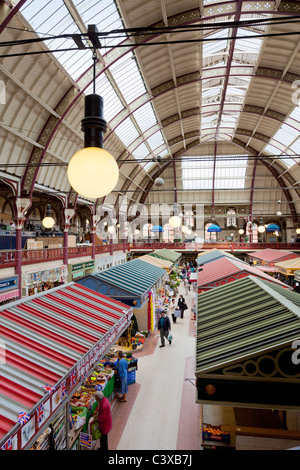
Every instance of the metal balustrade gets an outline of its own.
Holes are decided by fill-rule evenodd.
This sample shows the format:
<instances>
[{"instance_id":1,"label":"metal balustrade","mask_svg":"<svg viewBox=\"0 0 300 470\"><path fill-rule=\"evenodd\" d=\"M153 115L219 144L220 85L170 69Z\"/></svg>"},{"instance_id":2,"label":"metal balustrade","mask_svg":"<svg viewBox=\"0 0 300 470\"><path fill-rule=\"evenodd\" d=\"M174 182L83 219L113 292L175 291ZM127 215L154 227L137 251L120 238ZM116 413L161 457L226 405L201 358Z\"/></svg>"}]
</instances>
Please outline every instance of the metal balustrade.
<instances>
[{"instance_id":1,"label":"metal balustrade","mask_svg":"<svg viewBox=\"0 0 300 470\"><path fill-rule=\"evenodd\" d=\"M164 248L175 250L182 250L183 252L196 251L203 251L213 249L227 250L233 252L244 251L242 252L253 251L257 251L268 248L272 249L292 251L300 251L300 243L232 243L228 242L212 243L205 243L201 244L190 242L186 243L182 242L167 243L161 242L137 242L133 243L121 243L95 246L95 254L108 253L112 253L118 251L152 251ZM41 262L61 260L64 258L64 248L45 248L41 249L22 250L21 259L22 265L39 263ZM16 267L17 254L16 250L0 250L0 268ZM93 246L90 245L68 248L68 259L79 257L93 256Z\"/></svg>"}]
</instances>

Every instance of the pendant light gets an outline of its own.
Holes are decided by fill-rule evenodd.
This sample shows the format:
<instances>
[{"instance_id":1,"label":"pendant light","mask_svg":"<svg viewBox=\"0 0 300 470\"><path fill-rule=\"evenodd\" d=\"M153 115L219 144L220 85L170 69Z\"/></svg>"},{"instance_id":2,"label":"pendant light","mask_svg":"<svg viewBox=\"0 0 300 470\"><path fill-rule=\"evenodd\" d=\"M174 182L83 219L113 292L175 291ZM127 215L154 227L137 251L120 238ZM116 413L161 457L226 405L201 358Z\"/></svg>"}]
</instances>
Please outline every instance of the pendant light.
<instances>
[{"instance_id":1,"label":"pendant light","mask_svg":"<svg viewBox=\"0 0 300 470\"><path fill-rule=\"evenodd\" d=\"M49 204L47 204L46 209L46 214L42 222L42 223L44 227L49 229L53 227L55 223L55 222L52 216L51 215L51 205Z\"/></svg>"},{"instance_id":2,"label":"pendant light","mask_svg":"<svg viewBox=\"0 0 300 470\"><path fill-rule=\"evenodd\" d=\"M266 229L265 228L264 223L263 225L262 210L261 208L261 213L260 224L257 229L259 233L264 233Z\"/></svg>"},{"instance_id":3,"label":"pendant light","mask_svg":"<svg viewBox=\"0 0 300 470\"><path fill-rule=\"evenodd\" d=\"M97 57L94 49L93 59L94 63L93 68L93 93L89 95L85 96L85 116L81 123L81 128L84 133L84 148L78 151L71 159L68 166L67 173L69 181L73 189L79 194L84 197L94 199L105 196L111 192L115 187L119 178L119 171L117 163L113 156L103 148L103 134L106 130L106 122L103 117L103 98L95 93L95 79L96 63ZM98 29L94 26L94 31Z\"/></svg>"},{"instance_id":4,"label":"pendant light","mask_svg":"<svg viewBox=\"0 0 300 470\"><path fill-rule=\"evenodd\" d=\"M281 210L280 209L280 205L281 201L279 200L278 199L279 209L277 212L277 216L281 216L282 214Z\"/></svg>"},{"instance_id":5,"label":"pendant light","mask_svg":"<svg viewBox=\"0 0 300 470\"><path fill-rule=\"evenodd\" d=\"M173 213L174 215L170 217L169 221L169 225L173 228L179 228L181 224L181 218L183 214L181 212L178 216L178 206L176 202L173 205Z\"/></svg>"}]
</instances>

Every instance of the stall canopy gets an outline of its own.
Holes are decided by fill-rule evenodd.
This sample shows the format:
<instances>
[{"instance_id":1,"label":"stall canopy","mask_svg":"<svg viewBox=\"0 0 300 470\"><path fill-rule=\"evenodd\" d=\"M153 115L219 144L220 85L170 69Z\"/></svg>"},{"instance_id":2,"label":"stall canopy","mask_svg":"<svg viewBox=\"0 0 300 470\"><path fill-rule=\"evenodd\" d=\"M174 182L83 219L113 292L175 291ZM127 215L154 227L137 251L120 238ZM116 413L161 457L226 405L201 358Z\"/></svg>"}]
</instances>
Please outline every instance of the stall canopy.
<instances>
[{"instance_id":1,"label":"stall canopy","mask_svg":"<svg viewBox=\"0 0 300 470\"><path fill-rule=\"evenodd\" d=\"M166 273L164 269L157 267L139 259L135 259L122 265L117 265L103 272L89 275L77 281L81 284L88 287L96 291L114 298L123 299L125 301L133 299L140 299L148 293L151 289Z\"/></svg>"},{"instance_id":2,"label":"stall canopy","mask_svg":"<svg viewBox=\"0 0 300 470\"><path fill-rule=\"evenodd\" d=\"M20 427L18 420L20 411L32 417L37 404L48 398L49 392L42 387L57 389L64 382L64 395L69 393L81 378L81 374L88 371L93 365L94 361L98 360L122 333L130 323L132 315L132 309L126 305L99 294L73 282L56 288L46 293L44 292L9 304L0 308L1 324L1 373L0 382L1 386L0 397L1 404L0 419L0 447L8 433L15 427ZM38 421L33 417L33 424L37 430ZM57 400L61 401L60 395Z\"/></svg>"},{"instance_id":3,"label":"stall canopy","mask_svg":"<svg viewBox=\"0 0 300 470\"><path fill-rule=\"evenodd\" d=\"M284 274L288 276L294 276L295 271L299 270L300 268L300 256L299 258L287 260L279 263L275 263L276 270L279 272Z\"/></svg>"},{"instance_id":4,"label":"stall canopy","mask_svg":"<svg viewBox=\"0 0 300 470\"><path fill-rule=\"evenodd\" d=\"M197 263L202 265L210 262L219 259L226 257L232 259L237 259L235 256L225 251L215 249L211 250L208 250L204 252L199 254L197 258Z\"/></svg>"},{"instance_id":5,"label":"stall canopy","mask_svg":"<svg viewBox=\"0 0 300 470\"><path fill-rule=\"evenodd\" d=\"M179 261L179 260L181 257L181 253L179 253L175 251L167 249L160 249L162 250L157 250L152 253L149 254L149 256L153 256L159 258L171 261L174 264Z\"/></svg>"},{"instance_id":6,"label":"stall canopy","mask_svg":"<svg viewBox=\"0 0 300 470\"><path fill-rule=\"evenodd\" d=\"M285 408L298 408L300 404L299 386L300 376L299 354L295 343L300 337L300 296L296 293L252 276L228 284L198 295L198 305L195 372L197 383L197 403L218 404L233 406L247 406L278 409Z\"/></svg>"},{"instance_id":7,"label":"stall canopy","mask_svg":"<svg viewBox=\"0 0 300 470\"><path fill-rule=\"evenodd\" d=\"M248 256L253 259L267 264L272 265L276 262L279 262L299 257L298 256L298 255L292 252L272 249L264 249L253 253L249 253Z\"/></svg>"},{"instance_id":8,"label":"stall canopy","mask_svg":"<svg viewBox=\"0 0 300 470\"><path fill-rule=\"evenodd\" d=\"M224 257L208 263L204 265L201 272L198 272L198 292L211 289L250 275L256 276L262 279L264 279L282 286L287 287L285 284L263 272L258 269L236 259Z\"/></svg>"},{"instance_id":9,"label":"stall canopy","mask_svg":"<svg viewBox=\"0 0 300 470\"><path fill-rule=\"evenodd\" d=\"M165 259L152 256L148 255L144 255L138 258L139 260L146 262L150 264L158 267L164 269L169 272L172 268L173 266L173 262Z\"/></svg>"}]
</instances>

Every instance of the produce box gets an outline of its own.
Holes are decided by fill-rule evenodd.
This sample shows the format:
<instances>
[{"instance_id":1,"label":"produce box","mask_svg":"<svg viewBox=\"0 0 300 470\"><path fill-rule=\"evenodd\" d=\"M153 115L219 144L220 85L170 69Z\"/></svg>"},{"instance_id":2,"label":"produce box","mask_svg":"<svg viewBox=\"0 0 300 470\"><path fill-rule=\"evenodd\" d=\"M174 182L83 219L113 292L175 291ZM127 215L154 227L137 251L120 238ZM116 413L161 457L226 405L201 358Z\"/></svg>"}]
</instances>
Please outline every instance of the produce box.
<instances>
[{"instance_id":1,"label":"produce box","mask_svg":"<svg viewBox=\"0 0 300 470\"><path fill-rule=\"evenodd\" d=\"M203 427L202 436L204 440L215 441L230 443L230 433L221 430L221 426L214 426L210 424L203 424Z\"/></svg>"},{"instance_id":2,"label":"produce box","mask_svg":"<svg viewBox=\"0 0 300 470\"><path fill-rule=\"evenodd\" d=\"M135 370L132 371L127 373L127 381L128 385L130 385L136 382L136 374Z\"/></svg>"}]
</instances>

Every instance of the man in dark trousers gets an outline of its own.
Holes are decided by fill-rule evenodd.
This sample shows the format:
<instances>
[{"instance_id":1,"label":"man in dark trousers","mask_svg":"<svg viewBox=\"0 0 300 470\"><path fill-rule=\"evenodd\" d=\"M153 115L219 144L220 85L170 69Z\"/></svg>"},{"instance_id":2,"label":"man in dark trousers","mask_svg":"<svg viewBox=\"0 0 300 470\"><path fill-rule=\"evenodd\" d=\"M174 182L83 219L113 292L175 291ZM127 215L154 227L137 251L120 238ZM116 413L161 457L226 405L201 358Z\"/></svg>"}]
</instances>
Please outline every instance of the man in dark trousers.
<instances>
[{"instance_id":1,"label":"man in dark trousers","mask_svg":"<svg viewBox=\"0 0 300 470\"><path fill-rule=\"evenodd\" d=\"M171 340L172 339L168 339L169 335L169 331L171 330L171 324L168 316L166 316L164 309L161 313L161 316L158 321L158 329L160 332L161 345L158 347L165 347L165 337L168 341L169 340L169 344L171 344Z\"/></svg>"}]
</instances>

